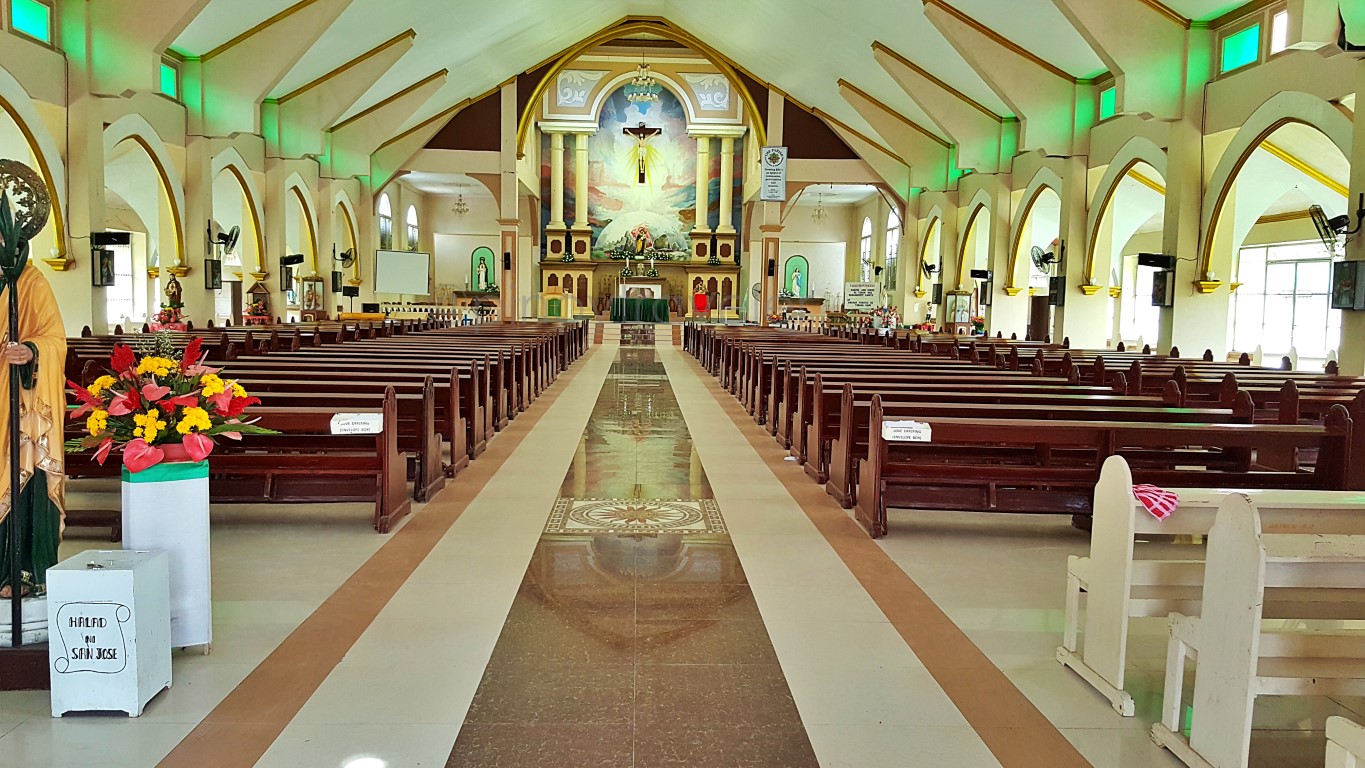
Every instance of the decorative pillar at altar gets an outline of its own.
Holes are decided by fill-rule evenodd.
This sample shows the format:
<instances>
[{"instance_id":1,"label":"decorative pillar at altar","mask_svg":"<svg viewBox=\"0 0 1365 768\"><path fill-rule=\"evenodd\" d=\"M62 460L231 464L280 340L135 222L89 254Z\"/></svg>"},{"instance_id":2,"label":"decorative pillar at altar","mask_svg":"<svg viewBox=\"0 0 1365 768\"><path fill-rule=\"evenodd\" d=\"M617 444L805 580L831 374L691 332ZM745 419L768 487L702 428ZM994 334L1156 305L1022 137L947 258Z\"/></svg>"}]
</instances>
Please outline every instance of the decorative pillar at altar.
<instances>
[{"instance_id":1,"label":"decorative pillar at altar","mask_svg":"<svg viewBox=\"0 0 1365 768\"><path fill-rule=\"evenodd\" d=\"M724 136L721 140L721 145L719 214L717 233L735 233L732 221L733 199L733 183L734 137Z\"/></svg>"},{"instance_id":2,"label":"decorative pillar at altar","mask_svg":"<svg viewBox=\"0 0 1365 768\"><path fill-rule=\"evenodd\" d=\"M550 219L545 228L545 235L549 257L558 258L564 256L565 237L568 230L564 217L564 162L565 148L564 144L565 134L560 131L549 131L543 125L541 129L550 135Z\"/></svg>"},{"instance_id":3,"label":"decorative pillar at altar","mask_svg":"<svg viewBox=\"0 0 1365 768\"><path fill-rule=\"evenodd\" d=\"M574 217L570 229L572 237L572 252L576 258L590 258L590 249L591 229L588 212L588 184L589 176L588 143L589 133L579 132L574 134L574 178L575 184Z\"/></svg>"},{"instance_id":4,"label":"decorative pillar at altar","mask_svg":"<svg viewBox=\"0 0 1365 768\"><path fill-rule=\"evenodd\" d=\"M692 231L692 254L694 258L704 259L710 256L710 240L709 211L710 155L711 135L693 135L697 142L695 212L694 227Z\"/></svg>"}]
</instances>

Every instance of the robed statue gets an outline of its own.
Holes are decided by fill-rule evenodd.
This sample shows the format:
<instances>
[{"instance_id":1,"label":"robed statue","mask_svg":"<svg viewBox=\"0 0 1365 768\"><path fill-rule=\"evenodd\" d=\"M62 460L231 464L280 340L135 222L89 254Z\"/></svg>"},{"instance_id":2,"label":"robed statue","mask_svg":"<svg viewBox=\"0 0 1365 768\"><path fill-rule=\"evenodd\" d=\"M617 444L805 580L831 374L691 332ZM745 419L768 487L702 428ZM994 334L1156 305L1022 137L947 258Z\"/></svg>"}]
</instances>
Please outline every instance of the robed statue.
<instances>
[{"instance_id":1,"label":"robed statue","mask_svg":"<svg viewBox=\"0 0 1365 768\"><path fill-rule=\"evenodd\" d=\"M167 306L174 308L183 307L183 290L182 286L176 277L172 275L164 290L166 296L168 301Z\"/></svg>"},{"instance_id":2,"label":"robed statue","mask_svg":"<svg viewBox=\"0 0 1365 768\"><path fill-rule=\"evenodd\" d=\"M64 372L66 336L57 303L47 280L37 268L28 265L28 239L40 232L47 219L46 187L33 170L12 161L0 161L0 185L7 193L0 197L0 304L10 310L10 322L4 326L0 354L5 372L0 377L0 402L9 406L0 418L0 445L5 457L0 463L0 541L5 542L0 557L0 597L11 596L16 553L21 594L43 592L47 569L56 564L64 517L64 450L63 427L65 412ZM17 404L12 401L11 379L18 384ZM13 454L14 430L18 430L18 461ZM12 212L9 194L12 190L20 207ZM17 508L12 494L16 483L19 487Z\"/></svg>"}]
</instances>

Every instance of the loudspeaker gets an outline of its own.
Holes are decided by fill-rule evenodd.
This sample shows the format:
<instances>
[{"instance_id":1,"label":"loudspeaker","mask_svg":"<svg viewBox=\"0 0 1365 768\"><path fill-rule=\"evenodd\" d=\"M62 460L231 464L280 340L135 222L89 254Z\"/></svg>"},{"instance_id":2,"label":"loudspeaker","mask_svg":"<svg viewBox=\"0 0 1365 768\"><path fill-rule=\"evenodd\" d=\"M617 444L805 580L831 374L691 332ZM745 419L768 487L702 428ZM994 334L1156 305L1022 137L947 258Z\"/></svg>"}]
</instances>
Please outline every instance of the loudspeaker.
<instances>
[{"instance_id":1,"label":"loudspeaker","mask_svg":"<svg viewBox=\"0 0 1365 768\"><path fill-rule=\"evenodd\" d=\"M503 270L512 270L512 256L510 252L504 252L503 257Z\"/></svg>"},{"instance_id":2,"label":"loudspeaker","mask_svg":"<svg viewBox=\"0 0 1365 768\"><path fill-rule=\"evenodd\" d=\"M767 276L771 277L776 275L776 259L769 258L767 262Z\"/></svg>"},{"instance_id":3,"label":"loudspeaker","mask_svg":"<svg viewBox=\"0 0 1365 768\"><path fill-rule=\"evenodd\" d=\"M280 263L283 266L289 266L301 264L304 260L304 254L292 254L292 255L281 256Z\"/></svg>"},{"instance_id":4,"label":"loudspeaker","mask_svg":"<svg viewBox=\"0 0 1365 768\"><path fill-rule=\"evenodd\" d=\"M353 286L347 285L342 288L341 292L344 297L353 298L358 297L360 294L359 286Z\"/></svg>"},{"instance_id":5,"label":"loudspeaker","mask_svg":"<svg viewBox=\"0 0 1365 768\"><path fill-rule=\"evenodd\" d=\"M92 247L97 247L112 246L116 245L125 246L131 245L131 234L127 232L92 232L90 236Z\"/></svg>"},{"instance_id":6,"label":"loudspeaker","mask_svg":"<svg viewBox=\"0 0 1365 768\"><path fill-rule=\"evenodd\" d=\"M972 269L969 273L971 278L976 279L991 280L992 276L992 272L990 270L976 269Z\"/></svg>"},{"instance_id":7,"label":"loudspeaker","mask_svg":"<svg viewBox=\"0 0 1365 768\"><path fill-rule=\"evenodd\" d=\"M1175 257L1169 255L1149 253L1139 253L1137 260L1138 266L1155 267L1165 270L1172 271L1175 269Z\"/></svg>"},{"instance_id":8,"label":"loudspeaker","mask_svg":"<svg viewBox=\"0 0 1365 768\"><path fill-rule=\"evenodd\" d=\"M292 289L293 279L292 268L283 264L280 268L280 291L287 292Z\"/></svg>"},{"instance_id":9,"label":"loudspeaker","mask_svg":"<svg viewBox=\"0 0 1365 768\"><path fill-rule=\"evenodd\" d=\"M339 271L332 271L332 293L341 293L343 289L343 273Z\"/></svg>"}]
</instances>

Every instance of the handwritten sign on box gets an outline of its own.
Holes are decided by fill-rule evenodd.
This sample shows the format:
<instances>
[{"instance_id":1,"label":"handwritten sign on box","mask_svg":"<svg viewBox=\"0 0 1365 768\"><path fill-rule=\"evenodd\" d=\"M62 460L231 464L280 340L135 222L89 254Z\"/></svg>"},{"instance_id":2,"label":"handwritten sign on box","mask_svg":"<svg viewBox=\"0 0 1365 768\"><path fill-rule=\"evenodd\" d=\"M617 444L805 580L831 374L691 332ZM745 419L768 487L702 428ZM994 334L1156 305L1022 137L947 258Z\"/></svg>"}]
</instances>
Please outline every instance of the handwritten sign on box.
<instances>
[{"instance_id":1,"label":"handwritten sign on box","mask_svg":"<svg viewBox=\"0 0 1365 768\"><path fill-rule=\"evenodd\" d=\"M889 442L932 442L932 430L931 425L927 423L908 420L884 421L882 427L882 437Z\"/></svg>"},{"instance_id":2,"label":"handwritten sign on box","mask_svg":"<svg viewBox=\"0 0 1365 768\"><path fill-rule=\"evenodd\" d=\"M382 413L337 413L332 418L330 424L331 435L367 435L378 434L383 431L384 421Z\"/></svg>"}]
</instances>

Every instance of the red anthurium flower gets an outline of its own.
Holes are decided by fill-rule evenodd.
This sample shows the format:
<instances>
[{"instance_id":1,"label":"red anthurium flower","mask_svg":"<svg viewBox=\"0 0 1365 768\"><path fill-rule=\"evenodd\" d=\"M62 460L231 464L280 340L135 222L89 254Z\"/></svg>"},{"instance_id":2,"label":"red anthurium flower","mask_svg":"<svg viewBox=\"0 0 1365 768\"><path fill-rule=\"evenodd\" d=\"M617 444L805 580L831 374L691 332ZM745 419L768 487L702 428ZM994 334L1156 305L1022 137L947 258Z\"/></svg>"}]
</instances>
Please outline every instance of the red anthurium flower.
<instances>
[{"instance_id":1,"label":"red anthurium flower","mask_svg":"<svg viewBox=\"0 0 1365 768\"><path fill-rule=\"evenodd\" d=\"M214 444L211 438L202 434L192 432L185 435L182 442L189 456L196 462L204 460L213 450Z\"/></svg>"},{"instance_id":2,"label":"red anthurium flower","mask_svg":"<svg viewBox=\"0 0 1365 768\"><path fill-rule=\"evenodd\" d=\"M208 402L214 405L216 411L226 415L226 411L230 406L233 396L230 390L226 390L222 392L207 398Z\"/></svg>"},{"instance_id":3,"label":"red anthurium flower","mask_svg":"<svg viewBox=\"0 0 1365 768\"><path fill-rule=\"evenodd\" d=\"M113 448L114 443L113 438L106 438L99 446L94 455L94 457L101 466Z\"/></svg>"},{"instance_id":4,"label":"red anthurium flower","mask_svg":"<svg viewBox=\"0 0 1365 768\"><path fill-rule=\"evenodd\" d=\"M197 405L198 401L198 397L197 392L188 394L182 395L167 399L156 404L162 411L168 414L172 413L177 407L185 407Z\"/></svg>"},{"instance_id":5,"label":"red anthurium flower","mask_svg":"<svg viewBox=\"0 0 1365 768\"><path fill-rule=\"evenodd\" d=\"M121 375L130 373L136 369L137 362L136 357L132 349L126 345L118 344L114 346L111 356L111 365L113 369Z\"/></svg>"},{"instance_id":6,"label":"red anthurium flower","mask_svg":"<svg viewBox=\"0 0 1365 768\"><path fill-rule=\"evenodd\" d=\"M141 393L149 402L154 403L167 395L172 391L169 387L152 384L145 384L141 389Z\"/></svg>"},{"instance_id":7,"label":"red anthurium flower","mask_svg":"<svg viewBox=\"0 0 1365 768\"><path fill-rule=\"evenodd\" d=\"M75 420L84 416L93 411L96 406L94 403L86 403L81 405L75 410L71 412L69 418Z\"/></svg>"},{"instance_id":8,"label":"red anthurium flower","mask_svg":"<svg viewBox=\"0 0 1365 768\"><path fill-rule=\"evenodd\" d=\"M112 416L122 416L132 412L136 409L138 402L136 398L130 393L124 392L116 395L111 401L108 407L108 413Z\"/></svg>"},{"instance_id":9,"label":"red anthurium flower","mask_svg":"<svg viewBox=\"0 0 1365 768\"><path fill-rule=\"evenodd\" d=\"M162 461L164 457L164 450L148 444L143 438L135 438L128 443L124 451L124 463L130 472L140 472Z\"/></svg>"}]
</instances>

